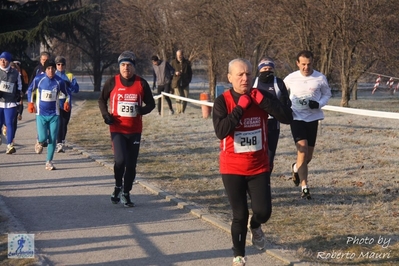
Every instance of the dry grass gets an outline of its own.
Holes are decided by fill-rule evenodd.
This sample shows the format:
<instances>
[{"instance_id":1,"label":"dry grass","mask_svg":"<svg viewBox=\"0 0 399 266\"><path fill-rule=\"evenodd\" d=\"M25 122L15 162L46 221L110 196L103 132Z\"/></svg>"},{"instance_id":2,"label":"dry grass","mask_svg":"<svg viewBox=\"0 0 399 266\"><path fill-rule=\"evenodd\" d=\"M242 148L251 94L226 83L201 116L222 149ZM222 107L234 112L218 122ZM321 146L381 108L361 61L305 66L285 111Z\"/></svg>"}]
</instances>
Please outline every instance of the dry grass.
<instances>
[{"instance_id":1,"label":"dry grass","mask_svg":"<svg viewBox=\"0 0 399 266\"><path fill-rule=\"evenodd\" d=\"M318 137L314 157L309 166L309 182L313 200L309 201L301 200L299 188L295 187L291 179L290 166L295 159L295 148L288 125L282 127L272 180L273 213L271 218L263 228L269 240L281 248L295 251L297 256L304 260L316 264L363 265L396 265L399 258L399 235L398 222L399 212L398 143L399 135L398 131L399 121L359 116L325 111L326 118L322 123L322 128ZM186 114L161 117L154 112L144 117L144 129L138 165L138 177L176 196L202 206L226 222L230 222L231 213L218 170L218 141L214 133L211 119L202 119L200 107L189 104ZM108 128L103 122L98 109L97 102L98 93L89 93L81 92L79 98L87 100L81 108L75 108L74 115L69 126L68 141L82 147L95 156L103 156L112 164L112 156ZM376 98L362 98L351 102L352 107L385 111L399 111L399 98L392 96ZM338 106L340 98L332 98L329 104ZM199 91L193 91L192 98L199 99ZM382 239L387 241L384 246L377 242ZM328 255L336 257L327 259Z\"/></svg>"}]
</instances>

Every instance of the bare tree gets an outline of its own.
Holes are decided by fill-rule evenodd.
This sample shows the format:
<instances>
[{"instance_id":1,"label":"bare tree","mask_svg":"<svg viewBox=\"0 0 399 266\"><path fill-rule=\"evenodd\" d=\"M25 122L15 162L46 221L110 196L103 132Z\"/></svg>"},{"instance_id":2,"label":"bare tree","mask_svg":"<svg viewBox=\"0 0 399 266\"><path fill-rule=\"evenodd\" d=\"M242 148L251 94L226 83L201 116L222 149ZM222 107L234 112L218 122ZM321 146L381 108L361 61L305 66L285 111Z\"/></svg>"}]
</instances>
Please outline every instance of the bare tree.
<instances>
[{"instance_id":1,"label":"bare tree","mask_svg":"<svg viewBox=\"0 0 399 266\"><path fill-rule=\"evenodd\" d=\"M395 1L391 0L374 1L370 0L334 0L278 0L257 1L253 0L223 0L219 1L203 0L158 1L154 0L114 0L106 17L110 34L108 38L115 50L130 49L141 55L143 67L149 65L149 57L155 53L165 60L171 59L177 49L184 49L190 61L199 59L207 62L210 93L214 95L216 83L225 80L228 61L239 56L250 59L255 66L261 56L266 55L273 56L283 67L281 74L296 70L295 57L298 51L305 49L313 51L315 55L315 68L324 73L332 84L340 84L342 92L342 106L348 106L351 92L355 91L358 80L371 68L392 62L392 51L394 51L395 37L388 41L384 35L389 37L389 31L398 32L396 25L399 17L395 12ZM392 68L399 68L392 63Z\"/></svg>"}]
</instances>

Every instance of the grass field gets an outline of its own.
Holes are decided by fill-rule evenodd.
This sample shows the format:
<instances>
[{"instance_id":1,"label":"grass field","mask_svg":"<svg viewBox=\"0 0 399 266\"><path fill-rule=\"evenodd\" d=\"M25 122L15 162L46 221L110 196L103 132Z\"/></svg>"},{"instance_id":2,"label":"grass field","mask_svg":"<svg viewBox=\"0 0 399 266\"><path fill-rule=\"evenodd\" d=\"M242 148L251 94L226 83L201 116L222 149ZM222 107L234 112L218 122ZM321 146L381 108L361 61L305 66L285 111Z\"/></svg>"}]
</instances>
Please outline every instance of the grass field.
<instances>
[{"instance_id":1,"label":"grass field","mask_svg":"<svg viewBox=\"0 0 399 266\"><path fill-rule=\"evenodd\" d=\"M280 140L272 179L273 207L272 217L263 228L269 240L281 248L293 251L305 261L331 264L394 265L399 258L399 231L397 227L399 212L399 184L397 172L398 137L398 120L367 117L326 111L326 118L322 123L317 142L314 158L310 165L309 184L314 199L310 201L301 200L299 188L295 187L291 180L290 165L295 159L295 149L288 126L282 126ZM202 206L226 222L230 222L231 213L218 170L218 141L214 133L211 119L202 119L200 107L190 104L186 114L161 117L154 112L144 117L144 129L138 165L138 178L157 186L173 195ZM68 139L98 156L105 156L112 164L112 157L108 129L99 114L96 100L88 100L84 106L72 120ZM350 102L352 107L384 111L398 111L399 100L395 96L381 95L373 98L360 95L359 100ZM340 98L331 98L329 105L339 105ZM191 98L199 99L199 90Z\"/></svg>"},{"instance_id":2,"label":"grass field","mask_svg":"<svg viewBox=\"0 0 399 266\"><path fill-rule=\"evenodd\" d=\"M273 212L271 219L262 227L268 240L278 247L293 252L295 256L313 264L344 265L397 265L399 258L399 178L398 174L399 120L368 117L325 111L325 117L320 128L313 160L309 166L309 184L313 199L309 201L300 199L300 189L294 185L291 179L290 166L296 159L296 151L288 125L282 126L272 179ZM144 128L137 170L138 178L154 185L173 195L201 206L225 222L230 223L231 213L218 170L218 141L214 133L211 119L202 119L201 107L189 104L186 114L160 117L155 110L144 118ZM84 148L95 157L102 157L112 164L111 145L107 126L103 122L97 104L98 93L83 92L78 95L79 103L73 111L74 115L70 123L67 141ZM370 97L359 96L358 101L350 101L351 107L383 111L399 112L399 97L381 94ZM339 105L340 98L331 98L329 105ZM193 90L192 98L199 99L200 90Z\"/></svg>"}]
</instances>

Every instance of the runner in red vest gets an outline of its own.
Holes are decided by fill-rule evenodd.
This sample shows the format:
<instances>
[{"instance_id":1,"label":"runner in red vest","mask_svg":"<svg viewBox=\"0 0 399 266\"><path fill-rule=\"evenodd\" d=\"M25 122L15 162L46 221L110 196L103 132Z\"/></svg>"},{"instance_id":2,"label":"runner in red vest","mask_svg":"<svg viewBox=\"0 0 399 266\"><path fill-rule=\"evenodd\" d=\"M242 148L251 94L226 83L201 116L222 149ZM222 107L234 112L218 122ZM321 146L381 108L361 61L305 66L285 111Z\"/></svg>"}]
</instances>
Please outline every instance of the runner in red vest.
<instances>
[{"instance_id":1,"label":"runner in red vest","mask_svg":"<svg viewBox=\"0 0 399 266\"><path fill-rule=\"evenodd\" d=\"M114 170L115 186L114 191L111 196L111 202L115 204L121 201L125 207L135 207L134 203L130 200L130 194L136 174L136 166L140 145L142 129L142 116L149 113L155 108L155 104L149 84L146 80L135 74L135 56L133 52L129 51L125 51L119 56L118 61L120 73L112 77L106 81L98 101L100 110L105 123L109 125L114 155Z\"/></svg>"},{"instance_id":2,"label":"runner in red vest","mask_svg":"<svg viewBox=\"0 0 399 266\"><path fill-rule=\"evenodd\" d=\"M213 110L213 121L215 132L220 141L220 171L222 175L222 179L233 213L233 219L231 227L234 254L233 265L245 265L245 247L249 214L247 198L247 191L250 197L253 215L250 221L250 227L252 242L258 249L263 249L265 245L265 237L260 225L267 222L271 215L272 207L271 203L270 170L268 156L267 134L268 114L272 115L279 121L288 125L292 120L292 112L290 108L284 105L273 95L266 91L260 91L255 88L251 89L252 80L251 76L252 68L250 62L244 59L234 59L229 63L228 78L233 87L215 99Z\"/></svg>"}]
</instances>

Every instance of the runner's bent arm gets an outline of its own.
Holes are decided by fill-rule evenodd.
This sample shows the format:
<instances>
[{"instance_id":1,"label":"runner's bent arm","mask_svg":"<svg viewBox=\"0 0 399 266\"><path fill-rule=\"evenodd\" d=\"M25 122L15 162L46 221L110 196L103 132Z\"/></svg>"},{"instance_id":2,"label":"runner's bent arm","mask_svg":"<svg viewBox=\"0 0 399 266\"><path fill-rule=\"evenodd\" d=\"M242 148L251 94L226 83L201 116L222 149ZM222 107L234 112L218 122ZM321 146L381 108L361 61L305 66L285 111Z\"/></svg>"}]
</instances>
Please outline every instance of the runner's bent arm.
<instances>
[{"instance_id":1,"label":"runner's bent arm","mask_svg":"<svg viewBox=\"0 0 399 266\"><path fill-rule=\"evenodd\" d=\"M243 109L240 107L235 107L230 114L227 113L227 109L224 97L225 96L221 95L215 99L213 110L213 123L215 131L216 136L220 139L224 139L231 132L232 132L239 123L241 118L243 114ZM232 94L235 102L237 103L240 95L235 92L231 89Z\"/></svg>"},{"instance_id":2,"label":"runner's bent arm","mask_svg":"<svg viewBox=\"0 0 399 266\"><path fill-rule=\"evenodd\" d=\"M115 79L116 78L112 77L106 81L101 92L98 102L100 110L102 116L107 115L109 114L108 109L108 100L110 96L110 94L115 85Z\"/></svg>"},{"instance_id":3,"label":"runner's bent arm","mask_svg":"<svg viewBox=\"0 0 399 266\"><path fill-rule=\"evenodd\" d=\"M149 86L148 82L143 79L142 79L141 83L144 90L144 96L143 101L145 104L145 106L142 106L141 109L141 114L144 115L150 113L155 107L156 106L155 103L151 90L150 86Z\"/></svg>"},{"instance_id":4,"label":"runner's bent arm","mask_svg":"<svg viewBox=\"0 0 399 266\"><path fill-rule=\"evenodd\" d=\"M283 80L279 78L277 78L277 84L280 90L281 94L279 99L283 104L289 106L287 107L291 107L292 103L289 97L288 89L287 88Z\"/></svg>"},{"instance_id":5,"label":"runner's bent arm","mask_svg":"<svg viewBox=\"0 0 399 266\"><path fill-rule=\"evenodd\" d=\"M279 99L270 93L266 91L260 90L260 92L265 96L259 105L260 108L277 119L280 122L284 124L289 124L292 122L293 118L292 111L290 107L281 103Z\"/></svg>"},{"instance_id":6,"label":"runner's bent arm","mask_svg":"<svg viewBox=\"0 0 399 266\"><path fill-rule=\"evenodd\" d=\"M326 105L331 97L331 90L327 81L326 77L324 75L322 82L320 90L321 90L321 97L319 101L319 108L320 108Z\"/></svg>"}]
</instances>

